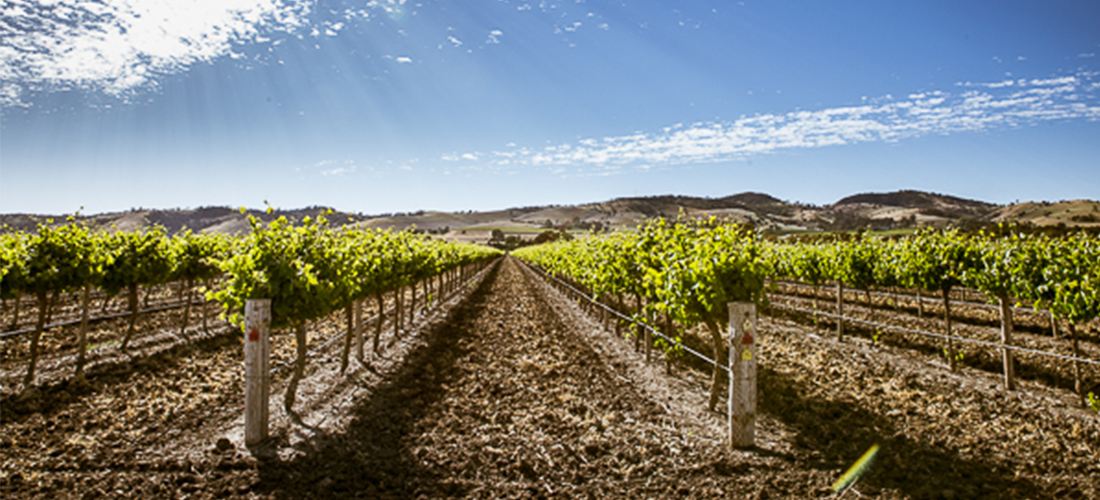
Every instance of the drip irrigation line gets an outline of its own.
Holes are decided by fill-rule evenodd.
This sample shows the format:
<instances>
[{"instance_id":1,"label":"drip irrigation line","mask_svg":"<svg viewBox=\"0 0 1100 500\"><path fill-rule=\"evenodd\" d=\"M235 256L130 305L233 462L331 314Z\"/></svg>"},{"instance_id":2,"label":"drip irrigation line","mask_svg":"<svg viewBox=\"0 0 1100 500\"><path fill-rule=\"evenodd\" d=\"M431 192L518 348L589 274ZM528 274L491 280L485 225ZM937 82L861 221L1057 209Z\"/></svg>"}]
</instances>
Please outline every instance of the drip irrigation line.
<instances>
[{"instance_id":1,"label":"drip irrigation line","mask_svg":"<svg viewBox=\"0 0 1100 500\"><path fill-rule=\"evenodd\" d=\"M178 302L176 303L153 307L139 310L137 314L143 314L181 308L187 306L187 302ZM87 318L89 323L97 322L131 316L132 312L125 311L106 315ZM34 332L36 330L35 326L23 329L4 332L0 333L0 340L23 335ZM43 331L47 331L56 328L78 324L82 322L81 318L53 323L43 327ZM208 303L202 300L190 303L194 306L201 306Z\"/></svg>"},{"instance_id":2,"label":"drip irrigation line","mask_svg":"<svg viewBox=\"0 0 1100 500\"><path fill-rule=\"evenodd\" d=\"M728 373L730 372L729 368L716 362L707 356L697 351L666 335L647 324L638 321L621 313L598 301L556 277L551 275L540 269L521 260L528 268L536 270L544 276L557 282L578 295L618 317L630 322L647 330L661 338L674 344L691 354L710 364L718 367Z\"/></svg>"},{"instance_id":3,"label":"drip irrigation line","mask_svg":"<svg viewBox=\"0 0 1100 500\"><path fill-rule=\"evenodd\" d=\"M1100 366L1100 361L1087 358L1082 358L1012 345L1008 345L987 341L924 331L880 323L817 310L816 314L827 317L838 318L854 323L869 325L903 332L949 340L955 340L966 343L972 343L998 349L1006 349L1014 351L1057 358L1069 361L1077 361ZM791 305L779 303L771 303L770 307L778 307L808 314L815 314L815 311Z\"/></svg>"},{"instance_id":4,"label":"drip irrigation line","mask_svg":"<svg viewBox=\"0 0 1100 500\"><path fill-rule=\"evenodd\" d=\"M439 301L440 306L452 298L464 287L468 286L476 280L492 266L486 266L486 267L460 285L446 298ZM318 353L323 350L334 342L344 337L347 333L346 330L329 339L320 345L307 352L306 357L313 357ZM283 369L294 364L297 359L291 359L282 362L271 369L269 373L273 376ZM376 315L361 321L360 326L365 326L378 319L380 315ZM395 310L397 306L392 306L385 310L387 314ZM422 293L419 297L423 297Z\"/></svg>"}]
</instances>

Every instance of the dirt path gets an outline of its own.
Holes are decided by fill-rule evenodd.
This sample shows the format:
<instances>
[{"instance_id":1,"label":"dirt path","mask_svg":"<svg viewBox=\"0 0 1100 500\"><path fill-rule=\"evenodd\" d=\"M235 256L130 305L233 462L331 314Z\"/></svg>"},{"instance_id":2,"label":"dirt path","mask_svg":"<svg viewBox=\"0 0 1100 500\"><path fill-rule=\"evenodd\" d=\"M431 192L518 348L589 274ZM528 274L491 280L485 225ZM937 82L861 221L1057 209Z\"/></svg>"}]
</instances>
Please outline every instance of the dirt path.
<instances>
[{"instance_id":1,"label":"dirt path","mask_svg":"<svg viewBox=\"0 0 1100 500\"><path fill-rule=\"evenodd\" d=\"M293 459L261 468L261 491L282 498L364 495L370 498L466 497L475 498L567 498L724 497L734 483L746 483L740 490L754 493L763 486L746 473L731 477L736 468L728 468L721 447L683 431L676 417L652 399L590 347L574 322L563 321L540 286L513 261L507 259L448 321L425 335L401 366L354 408L354 420L339 434L316 437L313 449ZM782 458L768 457L760 460L774 462L775 473L782 469ZM798 490L809 494L820 488L808 482Z\"/></svg>"},{"instance_id":2,"label":"dirt path","mask_svg":"<svg viewBox=\"0 0 1100 500\"><path fill-rule=\"evenodd\" d=\"M1100 428L1095 415L1063 406L1040 388L1025 384L1024 390L1006 396L998 392L995 378L970 373L948 374L908 357L858 342L835 343L788 322L762 321L758 449L732 452L722 445L724 416L703 411L705 374L681 364L668 377L659 363L647 364L624 341L601 329L572 303L510 257L494 268L463 302L426 320L419 334L403 339L376 364L377 376L360 369L347 378L334 376L331 358L318 359L303 405L312 408L305 419L314 428L277 432L277 457L258 461L234 445L222 453L213 447L220 435L239 440L238 423L217 420L240 413L237 397L220 401L229 411L204 406L170 424L136 429L126 436L89 432L126 413L89 416L29 415L13 425L4 422L4 497L391 498L821 498L838 475L874 442L883 446L880 460L858 489L871 498L1089 498L1098 496ZM214 359L239 360L238 349L211 342ZM202 370L164 360L165 377ZM100 389L74 398L123 397ZM25 462L7 458L13 446ZM90 434L103 442L85 442Z\"/></svg>"}]
</instances>

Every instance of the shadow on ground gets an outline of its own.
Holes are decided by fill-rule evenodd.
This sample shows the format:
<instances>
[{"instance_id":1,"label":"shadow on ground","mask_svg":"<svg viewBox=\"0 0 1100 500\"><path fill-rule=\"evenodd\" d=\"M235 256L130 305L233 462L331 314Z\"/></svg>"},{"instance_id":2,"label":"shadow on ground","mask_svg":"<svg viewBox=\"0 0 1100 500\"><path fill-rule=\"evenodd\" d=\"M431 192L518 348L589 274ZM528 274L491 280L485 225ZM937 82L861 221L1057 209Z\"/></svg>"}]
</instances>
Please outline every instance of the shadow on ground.
<instances>
[{"instance_id":1,"label":"shadow on ground","mask_svg":"<svg viewBox=\"0 0 1100 500\"><path fill-rule=\"evenodd\" d=\"M393 371L385 374L383 380L368 397L358 402L352 411L354 416L347 429L340 433L316 435L306 446L302 453L290 461L262 461L259 469L260 481L255 490L286 499L317 498L433 498L463 496L469 486L451 480L422 462L418 456L414 440L418 434L418 424L446 393L445 385L454 383L461 375L453 369L456 360L467 353L458 346L462 336L473 330L468 323L486 307L487 284L493 280L500 267L496 267L489 272L475 291L451 312L448 318L423 334L420 342Z\"/></svg>"},{"instance_id":2,"label":"shadow on ground","mask_svg":"<svg viewBox=\"0 0 1100 500\"><path fill-rule=\"evenodd\" d=\"M1015 372L1018 379L1036 381L1052 387L1073 391L1075 387L1071 364L1065 361L1045 357L1031 356L1025 361L1021 361L1020 355L1015 356ZM945 363L943 351L945 346L942 340L912 335L902 335L892 331L888 331L879 337L879 343L917 352L932 359L938 358ZM955 349L963 355L960 364L996 375L1003 373L1003 365L1000 350L982 347L956 342ZM767 313L774 319L782 319L805 325L812 325L812 318L810 314L776 308L771 308ZM876 333L875 329L861 324L845 323L845 337L859 337L871 341ZM830 318L821 318L817 327L823 335L835 335L836 322ZM1100 386L1100 382L1086 368L1082 377L1082 383L1087 392Z\"/></svg>"},{"instance_id":3,"label":"shadow on ground","mask_svg":"<svg viewBox=\"0 0 1100 500\"><path fill-rule=\"evenodd\" d=\"M881 449L871 470L856 488L868 495L884 488L896 490L913 498L996 498L1027 497L1043 494L1037 486L1027 481L1016 478L1008 464L963 458L957 452L923 440L916 440L900 432L892 418L864 408L854 402L833 400L810 396L811 390L804 382L765 366L760 368L760 411L779 420L795 432L794 445L811 452L814 462L809 466L844 471L875 443L880 444Z\"/></svg>"},{"instance_id":4,"label":"shadow on ground","mask_svg":"<svg viewBox=\"0 0 1100 500\"><path fill-rule=\"evenodd\" d=\"M11 394L0 398L0 421L7 423L21 423L37 413L48 419L64 412L84 399L130 384L136 378L147 373L158 373L178 367L187 362L189 357L196 355L207 355L228 349L239 348L243 337L237 329L201 339L194 342L181 341L170 347L152 354L147 354L137 349L132 350L132 357L124 356L113 362L97 364L85 370L83 381L69 374L54 379L34 388L31 394Z\"/></svg>"}]
</instances>

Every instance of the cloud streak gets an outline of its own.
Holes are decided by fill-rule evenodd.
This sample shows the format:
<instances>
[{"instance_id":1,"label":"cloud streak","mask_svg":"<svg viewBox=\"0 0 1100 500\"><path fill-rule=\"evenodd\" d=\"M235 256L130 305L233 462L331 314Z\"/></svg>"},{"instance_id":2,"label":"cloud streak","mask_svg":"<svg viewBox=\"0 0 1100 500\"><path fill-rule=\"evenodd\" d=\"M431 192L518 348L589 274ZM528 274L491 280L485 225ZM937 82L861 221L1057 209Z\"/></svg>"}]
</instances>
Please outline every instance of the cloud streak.
<instances>
[{"instance_id":1,"label":"cloud streak","mask_svg":"<svg viewBox=\"0 0 1100 500\"><path fill-rule=\"evenodd\" d=\"M1100 73L1083 72L1072 76L1043 79L1023 79L989 83L959 83L957 92L932 91L912 94L901 100L888 96L861 105L747 117L734 121L674 125L659 132L579 140L575 143L536 149L515 146L483 155L448 154L446 160L481 160L478 165L509 169L528 167L546 167L553 171L570 166L587 173L618 171L624 167L643 168L724 161L785 150L816 148L871 142L892 142L914 137L1026 126L1046 121L1080 119L1093 121L1100 118Z\"/></svg>"},{"instance_id":2,"label":"cloud streak","mask_svg":"<svg viewBox=\"0 0 1100 500\"><path fill-rule=\"evenodd\" d=\"M0 106L25 106L24 96L27 92L75 89L94 90L121 97L136 89L155 85L159 76L184 70L193 64L209 61L230 54L234 43L265 41L264 35L276 31L292 31L306 23L312 2L295 0L211 0L191 2L155 2L136 0L62 0L46 1L10 0L3 4L0 25ZM340 27L336 25L327 31L333 36Z\"/></svg>"}]
</instances>

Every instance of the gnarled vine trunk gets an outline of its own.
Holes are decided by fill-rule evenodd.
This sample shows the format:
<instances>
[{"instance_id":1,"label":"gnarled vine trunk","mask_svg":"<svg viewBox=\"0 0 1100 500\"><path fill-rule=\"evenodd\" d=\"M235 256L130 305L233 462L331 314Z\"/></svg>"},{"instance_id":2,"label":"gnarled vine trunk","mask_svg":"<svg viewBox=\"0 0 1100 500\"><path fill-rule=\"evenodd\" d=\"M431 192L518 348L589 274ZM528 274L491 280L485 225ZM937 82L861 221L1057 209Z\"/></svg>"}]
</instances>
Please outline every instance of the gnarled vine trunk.
<instances>
[{"instance_id":1,"label":"gnarled vine trunk","mask_svg":"<svg viewBox=\"0 0 1100 500\"><path fill-rule=\"evenodd\" d=\"M38 305L38 317L35 329L32 334L30 351L30 357L27 370L24 377L23 384L25 390L33 385L35 378L35 372L39 354L39 342L45 326L48 308L48 296L46 292L37 292L36 297Z\"/></svg>"},{"instance_id":2,"label":"gnarled vine trunk","mask_svg":"<svg viewBox=\"0 0 1100 500\"><path fill-rule=\"evenodd\" d=\"M405 313L403 308L401 308L401 303L404 299L405 291L403 287L398 287L394 292L394 338L401 338L401 326L403 326L404 317Z\"/></svg>"},{"instance_id":3,"label":"gnarled vine trunk","mask_svg":"<svg viewBox=\"0 0 1100 500\"><path fill-rule=\"evenodd\" d=\"M284 398L284 409L294 422L301 425L301 418L293 409L296 398L296 392L299 384L304 375L307 352L307 334L305 322L297 324L295 330L296 354L297 352L293 376L289 382Z\"/></svg>"},{"instance_id":4,"label":"gnarled vine trunk","mask_svg":"<svg viewBox=\"0 0 1100 500\"><path fill-rule=\"evenodd\" d=\"M14 307L13 317L8 330L14 330L17 328L20 314L20 307L21 299L20 295L16 294L14 301L15 302Z\"/></svg>"},{"instance_id":5,"label":"gnarled vine trunk","mask_svg":"<svg viewBox=\"0 0 1100 500\"><path fill-rule=\"evenodd\" d=\"M128 288L128 302L130 313L127 331L120 347L121 352L126 352L134 333L139 310L138 292L138 288L137 284L131 284Z\"/></svg>"},{"instance_id":6,"label":"gnarled vine trunk","mask_svg":"<svg viewBox=\"0 0 1100 500\"><path fill-rule=\"evenodd\" d=\"M360 362L365 364L365 351L364 353L365 335L363 329L363 305L366 300L365 298L355 302L354 318L356 342L357 356Z\"/></svg>"},{"instance_id":7,"label":"gnarled vine trunk","mask_svg":"<svg viewBox=\"0 0 1100 500\"><path fill-rule=\"evenodd\" d=\"M384 300L384 293L377 293L375 296L378 310L373 341L373 350L376 355L380 353L380 347L379 345L381 332L383 327L385 307Z\"/></svg>"},{"instance_id":8,"label":"gnarled vine trunk","mask_svg":"<svg viewBox=\"0 0 1100 500\"><path fill-rule=\"evenodd\" d=\"M75 371L75 375L79 376L82 375L86 359L86 355L87 347L86 343L90 297L90 286L85 285L82 295L81 316L81 324L78 332L77 345L77 355Z\"/></svg>"},{"instance_id":9,"label":"gnarled vine trunk","mask_svg":"<svg viewBox=\"0 0 1100 500\"><path fill-rule=\"evenodd\" d=\"M350 301L345 307L345 315L347 326L341 358L340 373L345 373L349 362L349 357L356 328L354 314L354 301Z\"/></svg>"},{"instance_id":10,"label":"gnarled vine trunk","mask_svg":"<svg viewBox=\"0 0 1100 500\"><path fill-rule=\"evenodd\" d=\"M1070 337L1072 353L1075 359L1073 360L1074 378L1074 385L1075 391L1081 403L1082 408L1087 407L1087 403L1082 384L1081 377L1081 370L1080 363L1077 358L1081 358L1076 333L1076 326L1073 321L1067 321L1068 330Z\"/></svg>"},{"instance_id":11,"label":"gnarled vine trunk","mask_svg":"<svg viewBox=\"0 0 1100 500\"><path fill-rule=\"evenodd\" d=\"M713 358L717 364L713 367L712 378L708 408L709 411L714 411L719 398L721 389L725 381L723 366L724 367L728 366L728 350L723 338L718 324L711 320L706 318L705 323L711 338L713 353Z\"/></svg>"},{"instance_id":12,"label":"gnarled vine trunk","mask_svg":"<svg viewBox=\"0 0 1100 500\"><path fill-rule=\"evenodd\" d=\"M190 313L193 300L194 287L192 278L185 281L186 291L186 302L184 308L180 334L182 335L186 335L186 331L189 325Z\"/></svg>"}]
</instances>

